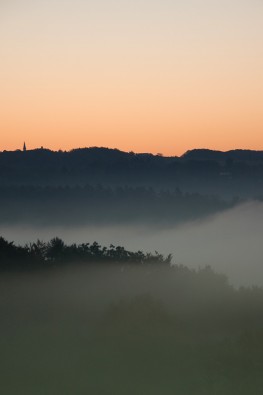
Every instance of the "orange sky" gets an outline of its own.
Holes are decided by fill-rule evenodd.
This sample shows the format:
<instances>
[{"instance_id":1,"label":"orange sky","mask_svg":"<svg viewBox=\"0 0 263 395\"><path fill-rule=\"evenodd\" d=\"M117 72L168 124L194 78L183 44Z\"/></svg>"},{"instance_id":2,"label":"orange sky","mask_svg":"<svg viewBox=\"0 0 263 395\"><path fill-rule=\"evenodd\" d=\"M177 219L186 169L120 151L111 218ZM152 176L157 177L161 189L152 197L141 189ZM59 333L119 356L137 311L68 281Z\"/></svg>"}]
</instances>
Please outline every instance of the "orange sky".
<instances>
[{"instance_id":1,"label":"orange sky","mask_svg":"<svg viewBox=\"0 0 263 395\"><path fill-rule=\"evenodd\" d=\"M21 148L25 139L29 149L42 146L54 149L70 149L75 147L102 146L114 147L128 151L162 153L168 155L180 155L188 149L202 147L223 150L238 148L263 149L263 3L256 0L248 2L241 0L189 0L182 4L169 0L137 0L131 1L103 0L92 1L74 0L26 0L21 2L11 0L0 2L0 129L1 133L0 150Z\"/></svg>"}]
</instances>

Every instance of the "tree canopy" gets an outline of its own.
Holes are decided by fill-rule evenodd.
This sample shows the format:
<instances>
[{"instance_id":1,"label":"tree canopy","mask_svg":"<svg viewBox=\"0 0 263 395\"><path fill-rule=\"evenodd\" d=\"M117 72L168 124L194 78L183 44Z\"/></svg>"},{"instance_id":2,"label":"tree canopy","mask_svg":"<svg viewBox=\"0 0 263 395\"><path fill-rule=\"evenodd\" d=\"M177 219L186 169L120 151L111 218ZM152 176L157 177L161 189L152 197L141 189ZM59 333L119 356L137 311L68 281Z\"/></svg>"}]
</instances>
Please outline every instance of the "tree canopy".
<instances>
[{"instance_id":1,"label":"tree canopy","mask_svg":"<svg viewBox=\"0 0 263 395\"><path fill-rule=\"evenodd\" d=\"M109 247L101 246L98 242L66 245L64 241L57 237L53 238L48 242L39 241L27 244L24 246L19 246L0 237L0 270L17 270L31 267L39 268L56 266L71 263L126 263L145 264L154 263L170 265L172 258L171 254L165 257L157 252L153 253L145 253L141 251L134 252L126 250L124 247L111 245Z\"/></svg>"}]
</instances>

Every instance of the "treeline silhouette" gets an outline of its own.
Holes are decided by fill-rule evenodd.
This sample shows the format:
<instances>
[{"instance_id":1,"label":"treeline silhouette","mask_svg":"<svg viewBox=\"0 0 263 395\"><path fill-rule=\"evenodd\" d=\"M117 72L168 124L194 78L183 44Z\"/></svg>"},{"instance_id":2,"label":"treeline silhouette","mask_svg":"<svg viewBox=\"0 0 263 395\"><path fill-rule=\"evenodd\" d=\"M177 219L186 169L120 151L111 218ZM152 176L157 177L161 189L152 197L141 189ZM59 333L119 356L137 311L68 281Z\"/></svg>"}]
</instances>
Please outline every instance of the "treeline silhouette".
<instances>
[{"instance_id":1,"label":"treeline silhouette","mask_svg":"<svg viewBox=\"0 0 263 395\"><path fill-rule=\"evenodd\" d=\"M87 186L63 187L47 187L25 186L0 187L0 223L21 223L46 225L55 224L64 225L97 223L101 224L133 222L154 223L166 223L175 224L181 222L197 219L231 208L239 202L238 198L226 200L212 195L201 195L197 193L183 193L180 189L168 190L156 190L152 188L123 186L113 188L113 187L85 185Z\"/></svg>"},{"instance_id":2,"label":"treeline silhouette","mask_svg":"<svg viewBox=\"0 0 263 395\"><path fill-rule=\"evenodd\" d=\"M238 195L248 197L252 197L263 192L262 178L263 174L263 151L236 150L225 152L206 150L190 150L180 157L165 157L160 155L128 153L115 149L93 147L84 149L77 149L67 152L60 151L56 152L45 149L39 149L27 151L0 152L0 186L17 185L68 186L91 184L101 184L110 186L123 185L180 188L185 191L213 193L228 196Z\"/></svg>"},{"instance_id":3,"label":"treeline silhouette","mask_svg":"<svg viewBox=\"0 0 263 395\"><path fill-rule=\"evenodd\" d=\"M22 270L30 268L43 268L52 267L69 263L123 263L144 264L153 263L171 265L172 255L165 257L157 252L153 254L140 251L135 252L127 251L124 247L111 245L107 247L99 245L98 242L66 245L60 238L56 237L47 242L39 241L21 246L8 241L0 236L0 270L8 271L13 270Z\"/></svg>"}]
</instances>

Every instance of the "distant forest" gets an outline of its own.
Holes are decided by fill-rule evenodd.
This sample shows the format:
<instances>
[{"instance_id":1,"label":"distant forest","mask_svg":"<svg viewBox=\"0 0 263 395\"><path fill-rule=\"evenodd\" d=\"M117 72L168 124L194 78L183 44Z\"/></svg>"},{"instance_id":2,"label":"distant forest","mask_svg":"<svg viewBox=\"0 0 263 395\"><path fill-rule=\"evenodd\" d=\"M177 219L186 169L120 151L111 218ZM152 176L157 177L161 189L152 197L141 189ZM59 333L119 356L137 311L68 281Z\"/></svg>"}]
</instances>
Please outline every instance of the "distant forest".
<instances>
[{"instance_id":1,"label":"distant forest","mask_svg":"<svg viewBox=\"0 0 263 395\"><path fill-rule=\"evenodd\" d=\"M23 185L48 186L83 186L88 184L92 185L117 186L141 186L157 188L179 188L183 191L213 194L230 197L236 196L253 197L263 194L263 151L255 151L239 150L224 152L205 150L195 150L189 151L180 157L165 157L161 155L128 153L113 149L92 147L94 148L78 149L67 152L60 151L56 152L45 149L39 149L27 151L0 152L0 186Z\"/></svg>"},{"instance_id":2,"label":"distant forest","mask_svg":"<svg viewBox=\"0 0 263 395\"><path fill-rule=\"evenodd\" d=\"M225 153L207 150L195 150L187 152L181 157L164 157L160 155L128 153L115 149L95 148L77 149L67 152L55 152L45 149L25 151L0 152L0 224L22 224L53 225L141 223L148 224L175 225L183 222L197 220L230 208L243 201L254 199L262 200L263 192L263 152L238 150Z\"/></svg>"},{"instance_id":3,"label":"distant forest","mask_svg":"<svg viewBox=\"0 0 263 395\"><path fill-rule=\"evenodd\" d=\"M233 207L241 201L237 199L225 200L215 196L204 196L197 193L182 193L179 189L173 190L156 190L152 188L140 187L108 187L87 185L83 187L46 187L28 186L0 187L0 223L5 224L19 223L45 225L100 224L138 223L171 225L202 218Z\"/></svg>"}]
</instances>

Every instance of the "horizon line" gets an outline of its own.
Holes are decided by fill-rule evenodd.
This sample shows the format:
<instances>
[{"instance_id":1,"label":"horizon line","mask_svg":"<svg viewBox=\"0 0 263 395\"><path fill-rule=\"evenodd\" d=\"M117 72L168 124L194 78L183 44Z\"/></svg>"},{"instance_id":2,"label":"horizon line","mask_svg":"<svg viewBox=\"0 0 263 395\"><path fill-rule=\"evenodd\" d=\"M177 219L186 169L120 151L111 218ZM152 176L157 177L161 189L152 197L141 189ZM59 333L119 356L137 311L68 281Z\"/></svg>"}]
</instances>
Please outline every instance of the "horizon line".
<instances>
[{"instance_id":1,"label":"horizon line","mask_svg":"<svg viewBox=\"0 0 263 395\"><path fill-rule=\"evenodd\" d=\"M104 146L90 146L78 147L72 148L68 150L58 149L57 150L44 147L40 146L35 148L29 149L26 146L26 152L22 149L7 150L5 149L0 152L1 153L6 153L6 152L10 153L19 152L24 153L28 152L44 150L45 151L49 151L55 153L68 153L79 150L102 149L106 150L117 151L128 154L141 155L149 155L167 158L175 157L180 158L190 152L197 151L205 151L221 153L227 153L237 151L259 152L263 152L263 150L259 150L246 148L234 148L226 151L222 150L215 149L209 148L194 148L187 150L181 155L166 155L160 152L159 153L145 152L136 152L132 150L128 151L117 148L108 147Z\"/></svg>"}]
</instances>

